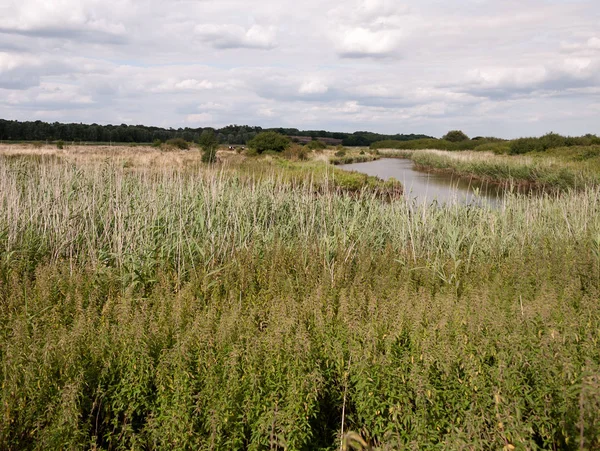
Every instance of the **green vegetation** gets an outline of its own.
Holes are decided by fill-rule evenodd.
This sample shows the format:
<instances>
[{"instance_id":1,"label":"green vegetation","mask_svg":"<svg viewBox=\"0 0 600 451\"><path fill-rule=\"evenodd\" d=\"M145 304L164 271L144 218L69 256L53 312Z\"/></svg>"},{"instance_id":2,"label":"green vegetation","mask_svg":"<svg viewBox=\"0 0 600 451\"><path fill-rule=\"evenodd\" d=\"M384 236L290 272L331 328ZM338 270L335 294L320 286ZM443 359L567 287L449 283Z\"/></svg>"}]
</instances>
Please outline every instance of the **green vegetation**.
<instances>
[{"instance_id":1,"label":"green vegetation","mask_svg":"<svg viewBox=\"0 0 600 451\"><path fill-rule=\"evenodd\" d=\"M214 132L214 131L208 129L203 131L201 135L199 140L199 144L203 151L202 158L202 162L207 163L215 163L217 160L218 141Z\"/></svg>"},{"instance_id":2,"label":"green vegetation","mask_svg":"<svg viewBox=\"0 0 600 451\"><path fill-rule=\"evenodd\" d=\"M588 186L600 186L600 146L585 147L555 149L551 152L532 154L524 156L492 155L488 153L474 152L451 152L430 150L411 151L407 150L393 151L395 150L381 151L383 156L411 158L420 169L451 172L464 177L473 177L500 184L523 184L550 190L562 190L571 188L582 189Z\"/></svg>"},{"instance_id":3,"label":"green vegetation","mask_svg":"<svg viewBox=\"0 0 600 451\"><path fill-rule=\"evenodd\" d=\"M189 142L181 138L174 138L166 141L166 146L174 149L185 150L189 150L190 146Z\"/></svg>"},{"instance_id":4,"label":"green vegetation","mask_svg":"<svg viewBox=\"0 0 600 451\"><path fill-rule=\"evenodd\" d=\"M593 135L586 135L582 137L566 137L554 133L550 133L538 138L523 138L515 140L510 143L510 154L521 154L535 152L544 152L550 149L565 147L582 146L596 146L600 145L600 137Z\"/></svg>"},{"instance_id":5,"label":"green vegetation","mask_svg":"<svg viewBox=\"0 0 600 451\"><path fill-rule=\"evenodd\" d=\"M61 150L64 149L65 144L64 141L60 140L59 139L56 143L56 145L57 149Z\"/></svg>"},{"instance_id":6,"label":"green vegetation","mask_svg":"<svg viewBox=\"0 0 600 451\"><path fill-rule=\"evenodd\" d=\"M442 139L443 139L450 142L458 142L467 141L470 139L469 138L465 133L460 130L451 130L453 131L449 131L446 135L444 135Z\"/></svg>"},{"instance_id":7,"label":"green vegetation","mask_svg":"<svg viewBox=\"0 0 600 451\"><path fill-rule=\"evenodd\" d=\"M522 138L508 141L490 137L477 137L470 140L462 131L451 131L441 139L430 138L407 141L384 140L371 144L372 149L422 150L429 149L455 151L473 150L478 151L489 151L499 154L508 154L515 155L538 152L544 152L550 149L566 147L596 146L600 144L600 137L590 134L580 137L568 137L550 133L538 138Z\"/></svg>"},{"instance_id":8,"label":"green vegetation","mask_svg":"<svg viewBox=\"0 0 600 451\"><path fill-rule=\"evenodd\" d=\"M301 163L270 157L214 166L201 164L125 166L106 159L82 160L37 155L0 158L0 449L322 449L339 450L341 430L354 432L345 441L368 443L380 449L599 449L600 439L600 190L592 187L555 196L523 197L509 195L500 210L455 206L440 208L418 206L376 194L382 182L315 162ZM595 163L598 150L576 148L555 158Z\"/></svg>"},{"instance_id":9,"label":"green vegetation","mask_svg":"<svg viewBox=\"0 0 600 451\"><path fill-rule=\"evenodd\" d=\"M423 150L430 149L456 151L469 150L474 150L478 151L489 150L498 149L498 153L507 153L509 142L494 138L483 138L470 140L466 140L454 142L443 139L427 138L429 139L420 139L408 141L397 141L391 140L375 142L369 147L372 149L387 149L410 150ZM488 146L494 147L492 149Z\"/></svg>"},{"instance_id":10,"label":"green vegetation","mask_svg":"<svg viewBox=\"0 0 600 451\"><path fill-rule=\"evenodd\" d=\"M336 165L350 164L355 163L359 163L373 161L379 159L379 156L373 155L367 155L363 152L359 153L358 155L354 154L348 155L344 154L338 155L338 152L336 152L335 157L329 160L331 164Z\"/></svg>"},{"instance_id":11,"label":"green vegetation","mask_svg":"<svg viewBox=\"0 0 600 451\"><path fill-rule=\"evenodd\" d=\"M260 134L248 142L248 147L259 154L268 151L281 152L287 149L291 144L290 140L285 136L272 131L258 133Z\"/></svg>"},{"instance_id":12,"label":"green vegetation","mask_svg":"<svg viewBox=\"0 0 600 451\"><path fill-rule=\"evenodd\" d=\"M108 125L73 123L48 123L41 121L17 121L0 119L0 141L24 142L29 141L62 139L69 142L90 143L152 143L156 138L164 142L173 138L181 138L189 142L197 142L204 130L213 130L219 143L234 145L246 144L258 134L263 131L272 131L284 135L317 138L326 138L340 140L345 146L367 146L374 142L389 139L393 139L401 141L429 137L425 135L401 134L388 135L359 131L353 133L337 132L331 132L323 130L308 130L302 131L295 128L284 128L264 129L258 126L238 125L229 125L219 129L205 128L166 128L150 126L121 124L117 125Z\"/></svg>"},{"instance_id":13,"label":"green vegetation","mask_svg":"<svg viewBox=\"0 0 600 451\"><path fill-rule=\"evenodd\" d=\"M306 147L311 150L323 150L327 148L327 145L321 141L317 140L313 140L307 144Z\"/></svg>"}]
</instances>

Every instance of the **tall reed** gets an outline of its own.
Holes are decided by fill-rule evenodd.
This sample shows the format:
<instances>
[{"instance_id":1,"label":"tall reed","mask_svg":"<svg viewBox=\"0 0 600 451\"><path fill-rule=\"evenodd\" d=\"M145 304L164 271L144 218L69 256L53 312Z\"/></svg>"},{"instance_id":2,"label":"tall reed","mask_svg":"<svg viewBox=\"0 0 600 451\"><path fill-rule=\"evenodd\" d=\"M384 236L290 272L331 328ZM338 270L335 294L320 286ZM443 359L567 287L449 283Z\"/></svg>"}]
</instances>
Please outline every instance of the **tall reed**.
<instances>
[{"instance_id":1,"label":"tall reed","mask_svg":"<svg viewBox=\"0 0 600 451\"><path fill-rule=\"evenodd\" d=\"M59 158L0 158L0 448L9 449L334 449L339 446L343 405L345 430L358 432L369 444L384 449L494 448L591 449L600 445L600 308L600 193L598 187L555 195L528 196L508 195L498 210L454 205L441 208L407 203L400 199L383 201L367 186L357 193L316 189L317 177L309 172L290 178L290 168L278 165L254 172L248 167L124 167L120 164L67 162ZM334 183L334 172L318 176L318 183Z\"/></svg>"}]
</instances>

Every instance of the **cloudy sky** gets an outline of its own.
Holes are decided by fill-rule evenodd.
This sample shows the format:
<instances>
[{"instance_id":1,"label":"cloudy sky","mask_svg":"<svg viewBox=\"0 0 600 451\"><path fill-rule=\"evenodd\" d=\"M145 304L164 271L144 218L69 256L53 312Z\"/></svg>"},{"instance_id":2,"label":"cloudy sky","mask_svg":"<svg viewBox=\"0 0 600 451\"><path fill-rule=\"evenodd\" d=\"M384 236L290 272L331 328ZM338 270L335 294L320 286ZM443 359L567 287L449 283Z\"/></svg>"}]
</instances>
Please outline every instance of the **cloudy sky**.
<instances>
[{"instance_id":1,"label":"cloudy sky","mask_svg":"<svg viewBox=\"0 0 600 451\"><path fill-rule=\"evenodd\" d=\"M460 128L468 134L510 137L541 134L551 131L574 135L600 132L600 0L345 0L253 0L0 0L0 119L141 124L174 127L224 126L230 123L344 131L367 130L388 133L423 133L440 136L450 129Z\"/></svg>"}]
</instances>

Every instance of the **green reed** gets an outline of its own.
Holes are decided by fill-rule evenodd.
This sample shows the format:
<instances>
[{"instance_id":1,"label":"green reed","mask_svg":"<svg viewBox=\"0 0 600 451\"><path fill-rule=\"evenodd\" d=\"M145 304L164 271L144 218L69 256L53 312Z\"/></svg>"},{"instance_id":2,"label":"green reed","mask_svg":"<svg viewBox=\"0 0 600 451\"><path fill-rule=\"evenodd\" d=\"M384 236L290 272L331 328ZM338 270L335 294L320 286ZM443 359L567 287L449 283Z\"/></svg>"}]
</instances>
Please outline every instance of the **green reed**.
<instances>
[{"instance_id":1,"label":"green reed","mask_svg":"<svg viewBox=\"0 0 600 451\"><path fill-rule=\"evenodd\" d=\"M509 195L498 210L455 205L441 208L408 204L401 199L383 200L367 185L353 193L335 188L336 172L308 171L294 178L284 163L260 170L248 165L207 168L128 168L111 164L74 164L59 160L0 159L0 448L10 449L337 449L342 429L359 434L368 444L381 449L590 449L600 446L600 336L599 281L600 193L597 188L540 197Z\"/></svg>"}]
</instances>

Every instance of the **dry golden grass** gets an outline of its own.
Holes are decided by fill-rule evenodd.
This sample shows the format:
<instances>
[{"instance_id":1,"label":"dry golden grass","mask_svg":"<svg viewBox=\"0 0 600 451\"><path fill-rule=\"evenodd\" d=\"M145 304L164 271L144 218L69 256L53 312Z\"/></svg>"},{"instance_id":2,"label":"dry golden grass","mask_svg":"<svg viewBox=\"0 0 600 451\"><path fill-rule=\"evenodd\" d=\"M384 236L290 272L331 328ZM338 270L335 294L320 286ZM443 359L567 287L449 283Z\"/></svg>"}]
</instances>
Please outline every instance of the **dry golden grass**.
<instances>
[{"instance_id":1,"label":"dry golden grass","mask_svg":"<svg viewBox=\"0 0 600 451\"><path fill-rule=\"evenodd\" d=\"M167 150L163 148L157 148L150 146L115 146L99 145L95 146L81 145L72 145L59 149L53 145L43 145L39 147L28 144L0 144L0 155L13 156L52 156L59 157L69 162L86 163L104 162L108 159L117 164L121 163L130 167L183 167L201 164L201 158L202 152L197 147L186 151L180 150ZM219 161L242 161L245 157L234 152L221 149L218 153Z\"/></svg>"}]
</instances>

